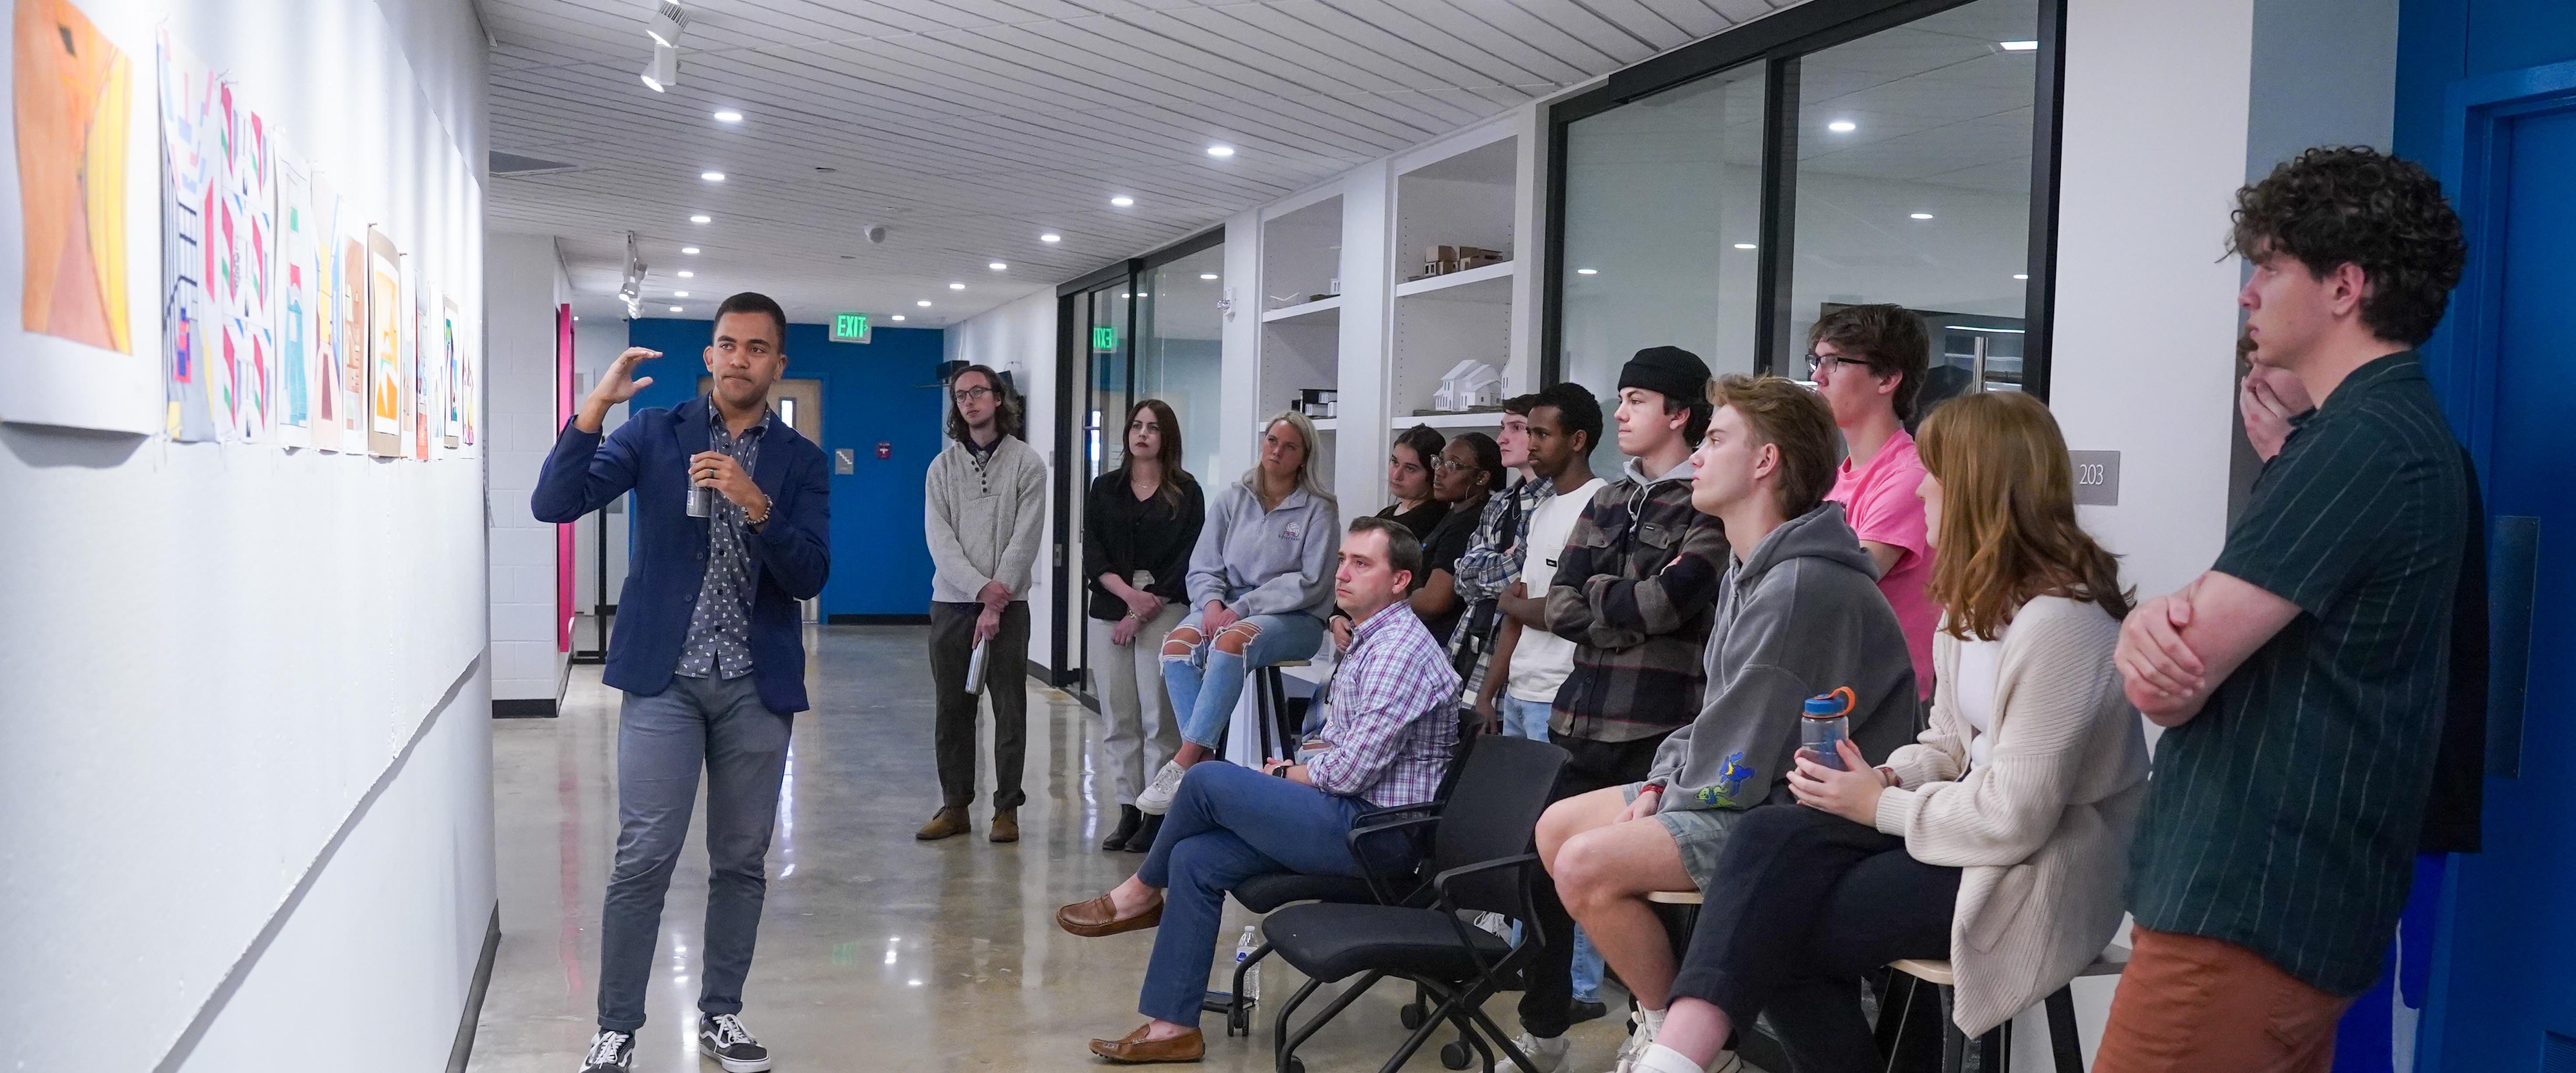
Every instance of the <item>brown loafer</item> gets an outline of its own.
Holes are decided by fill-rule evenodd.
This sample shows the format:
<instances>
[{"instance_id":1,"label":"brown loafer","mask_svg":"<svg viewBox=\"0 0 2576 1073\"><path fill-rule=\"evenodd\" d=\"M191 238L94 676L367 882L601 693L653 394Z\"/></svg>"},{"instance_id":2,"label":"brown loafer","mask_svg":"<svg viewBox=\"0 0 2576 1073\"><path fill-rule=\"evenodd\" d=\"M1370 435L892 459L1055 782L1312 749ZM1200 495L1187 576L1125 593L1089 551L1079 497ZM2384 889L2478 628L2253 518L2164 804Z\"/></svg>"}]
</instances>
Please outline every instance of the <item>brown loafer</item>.
<instances>
[{"instance_id":1,"label":"brown loafer","mask_svg":"<svg viewBox=\"0 0 2576 1073\"><path fill-rule=\"evenodd\" d=\"M989 841L993 843L1013 843L1019 840L1020 832L1015 809L1002 809L996 811L988 834Z\"/></svg>"},{"instance_id":2,"label":"brown loafer","mask_svg":"<svg viewBox=\"0 0 2576 1073\"><path fill-rule=\"evenodd\" d=\"M1118 917L1111 897L1105 894L1094 899L1061 907L1054 918L1064 931L1080 937L1101 937L1150 928L1159 924L1164 903L1158 898L1152 906L1134 915L1122 918Z\"/></svg>"},{"instance_id":3,"label":"brown loafer","mask_svg":"<svg viewBox=\"0 0 2576 1073\"><path fill-rule=\"evenodd\" d=\"M970 828L967 810L963 807L947 806L940 809L933 818L916 832L916 839L926 841L943 839L967 832Z\"/></svg>"},{"instance_id":4,"label":"brown loafer","mask_svg":"<svg viewBox=\"0 0 2576 1073\"><path fill-rule=\"evenodd\" d=\"M1200 1030L1192 1029L1179 1035L1159 1040L1146 1040L1150 1025L1140 1027L1119 1040L1093 1039L1089 1045L1092 1052L1111 1061L1130 1064L1198 1062L1205 1058L1204 1040Z\"/></svg>"}]
</instances>

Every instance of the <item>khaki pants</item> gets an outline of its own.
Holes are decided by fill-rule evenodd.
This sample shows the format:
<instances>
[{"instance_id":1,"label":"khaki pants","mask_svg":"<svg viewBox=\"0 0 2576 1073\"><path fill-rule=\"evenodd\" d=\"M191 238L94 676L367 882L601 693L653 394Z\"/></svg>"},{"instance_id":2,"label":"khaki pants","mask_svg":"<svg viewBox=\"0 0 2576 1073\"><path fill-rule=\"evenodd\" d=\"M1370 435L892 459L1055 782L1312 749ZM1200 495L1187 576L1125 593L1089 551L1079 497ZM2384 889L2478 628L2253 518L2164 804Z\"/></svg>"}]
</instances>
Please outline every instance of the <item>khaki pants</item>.
<instances>
[{"instance_id":1,"label":"khaki pants","mask_svg":"<svg viewBox=\"0 0 2576 1073\"><path fill-rule=\"evenodd\" d=\"M1102 769L1109 777L1120 805L1132 805L1152 774L1175 755L1181 742L1178 723L1172 713L1160 667L1163 638L1179 625L1188 610L1179 604L1167 604L1154 619L1142 624L1130 644L1121 647L1110 642L1117 621L1088 621L1087 661L1101 709L1094 718L1101 730Z\"/></svg>"},{"instance_id":2,"label":"khaki pants","mask_svg":"<svg viewBox=\"0 0 2576 1073\"><path fill-rule=\"evenodd\" d=\"M2326 1073L2331 1069L2335 1034L2341 1015L2353 999L2329 994L2290 976L2245 947L2197 936L2159 932L2142 927L2133 928L2133 955L2118 984L2093 1069L2097 1073L2194 1073L2223 1070L2233 1073Z\"/></svg>"}]
</instances>

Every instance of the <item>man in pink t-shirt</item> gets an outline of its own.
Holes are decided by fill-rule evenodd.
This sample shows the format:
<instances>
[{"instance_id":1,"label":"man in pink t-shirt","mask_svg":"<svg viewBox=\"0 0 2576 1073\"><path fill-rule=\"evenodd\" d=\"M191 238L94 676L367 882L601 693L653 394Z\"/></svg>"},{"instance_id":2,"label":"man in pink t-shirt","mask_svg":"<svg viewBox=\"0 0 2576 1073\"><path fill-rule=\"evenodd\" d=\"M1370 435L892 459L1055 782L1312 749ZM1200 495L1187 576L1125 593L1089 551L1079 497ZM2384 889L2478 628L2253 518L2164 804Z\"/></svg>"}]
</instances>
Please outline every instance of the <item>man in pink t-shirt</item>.
<instances>
[{"instance_id":1,"label":"man in pink t-shirt","mask_svg":"<svg viewBox=\"0 0 2576 1073\"><path fill-rule=\"evenodd\" d=\"M1932 641L1942 610L1927 595L1933 552L1927 540L1924 506L1916 491L1927 475L1905 423L1912 421L1929 362L1929 339L1921 318L1897 305L1858 305L1827 312L1812 327L1807 361L1814 384L1830 405L1848 451L1827 500L1844 504L1849 522L1879 571L1879 587L1895 612L1907 640L1920 694L1928 700L1933 690Z\"/></svg>"}]
</instances>

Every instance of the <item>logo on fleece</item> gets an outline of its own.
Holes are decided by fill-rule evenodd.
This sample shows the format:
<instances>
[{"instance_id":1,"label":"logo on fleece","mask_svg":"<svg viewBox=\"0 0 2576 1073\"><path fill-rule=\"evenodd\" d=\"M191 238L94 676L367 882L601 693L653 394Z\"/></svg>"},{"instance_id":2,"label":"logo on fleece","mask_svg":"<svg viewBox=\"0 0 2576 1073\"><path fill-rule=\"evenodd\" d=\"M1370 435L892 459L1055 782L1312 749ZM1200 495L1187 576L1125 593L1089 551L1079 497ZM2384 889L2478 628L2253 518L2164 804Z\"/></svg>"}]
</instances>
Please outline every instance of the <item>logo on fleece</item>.
<instances>
[{"instance_id":1,"label":"logo on fleece","mask_svg":"<svg viewBox=\"0 0 2576 1073\"><path fill-rule=\"evenodd\" d=\"M1738 751L1729 755L1719 774L1715 784L1696 791L1696 798L1701 805L1730 808L1748 807L1737 800L1736 795L1743 786L1757 775L1756 769L1745 763L1743 752Z\"/></svg>"}]
</instances>

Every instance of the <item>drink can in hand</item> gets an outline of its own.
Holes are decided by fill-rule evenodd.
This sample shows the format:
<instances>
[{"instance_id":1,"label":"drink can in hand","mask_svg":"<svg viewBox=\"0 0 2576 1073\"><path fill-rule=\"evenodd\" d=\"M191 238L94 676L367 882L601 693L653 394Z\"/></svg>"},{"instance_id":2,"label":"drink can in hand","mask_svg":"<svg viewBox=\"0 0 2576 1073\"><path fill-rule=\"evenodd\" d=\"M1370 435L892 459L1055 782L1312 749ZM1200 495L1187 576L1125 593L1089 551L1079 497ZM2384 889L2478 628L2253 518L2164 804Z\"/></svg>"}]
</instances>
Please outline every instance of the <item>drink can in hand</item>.
<instances>
[{"instance_id":1,"label":"drink can in hand","mask_svg":"<svg viewBox=\"0 0 2576 1073\"><path fill-rule=\"evenodd\" d=\"M707 518L713 515L715 502L718 492L715 488L696 484L693 480L689 487L686 498L686 515L695 518Z\"/></svg>"},{"instance_id":2,"label":"drink can in hand","mask_svg":"<svg viewBox=\"0 0 2576 1073\"><path fill-rule=\"evenodd\" d=\"M1837 745L1849 737L1848 716L1857 701L1850 687L1841 687L1828 694L1811 698L1803 702L1800 751L1818 763L1836 770L1847 770Z\"/></svg>"}]
</instances>

